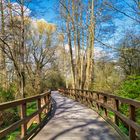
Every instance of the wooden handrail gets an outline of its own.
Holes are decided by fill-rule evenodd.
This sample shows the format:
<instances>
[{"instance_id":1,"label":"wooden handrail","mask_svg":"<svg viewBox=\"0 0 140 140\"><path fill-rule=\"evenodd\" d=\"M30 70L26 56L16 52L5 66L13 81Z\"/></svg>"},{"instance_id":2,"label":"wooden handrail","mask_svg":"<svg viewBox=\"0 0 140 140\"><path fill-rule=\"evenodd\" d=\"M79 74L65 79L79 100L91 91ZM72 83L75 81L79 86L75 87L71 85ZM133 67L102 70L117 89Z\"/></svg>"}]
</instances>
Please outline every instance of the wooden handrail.
<instances>
[{"instance_id":1,"label":"wooden handrail","mask_svg":"<svg viewBox=\"0 0 140 140\"><path fill-rule=\"evenodd\" d=\"M47 118L48 113L51 109L51 91L49 91L47 92L42 94L27 98L21 99L14 101L4 103L0 104L0 110L3 111L7 109L13 108L19 106L20 108L20 120L19 120L16 122L15 122L6 128L0 131L0 139L6 136L11 132L12 132L18 128L21 127L21 139L29 138L31 135L31 133L36 133L35 132L36 128L30 133L28 133L28 130L29 126L27 127L29 121L33 120L35 116L36 117L38 121L38 125L35 127L40 127L39 126L43 120L41 117L42 113L45 112ZM33 102L36 101L37 105L37 111L28 116L27 115L27 103ZM31 125L32 123L30 122L30 124Z\"/></svg>"},{"instance_id":2,"label":"wooden handrail","mask_svg":"<svg viewBox=\"0 0 140 140\"><path fill-rule=\"evenodd\" d=\"M140 102L130 99L128 99L114 95L105 93L103 92L94 91L75 89L61 89L60 92L65 95L74 99L80 102L93 109L94 108L99 114L102 109L104 112L104 114L101 114L103 118L104 118L111 121L114 125L116 128L116 125L119 129L119 122L125 123L123 124L126 126L128 126L129 135L129 139L132 140L137 140L138 138L138 134L140 134L140 123L139 125L136 121L136 109L140 109ZM127 116L121 113L120 109L121 105L122 104L128 105L129 109L129 115ZM110 111L114 113L114 120L110 119L108 113ZM113 101L113 104L110 103ZM95 105L93 106L93 104L97 104ZM140 119L140 116L139 117Z\"/></svg>"},{"instance_id":3,"label":"wooden handrail","mask_svg":"<svg viewBox=\"0 0 140 140\"><path fill-rule=\"evenodd\" d=\"M43 93L39 95L34 96L22 99L12 101L8 102L1 103L0 105L0 109L1 111L7 109L12 108L17 106L28 102L28 103L31 102L35 101L36 100L45 96L47 96L45 95L49 93L47 92L48 93Z\"/></svg>"},{"instance_id":4,"label":"wooden handrail","mask_svg":"<svg viewBox=\"0 0 140 140\"><path fill-rule=\"evenodd\" d=\"M114 95L110 93L101 92L92 90L88 90L74 89L70 89L71 90L75 90L85 92L91 92L92 94L95 93L101 95L106 96L110 98L113 98L119 100L124 103L134 105L135 107L139 107L140 109L140 102L136 100L132 99L125 98ZM68 90L68 89L64 89L67 90Z\"/></svg>"}]
</instances>

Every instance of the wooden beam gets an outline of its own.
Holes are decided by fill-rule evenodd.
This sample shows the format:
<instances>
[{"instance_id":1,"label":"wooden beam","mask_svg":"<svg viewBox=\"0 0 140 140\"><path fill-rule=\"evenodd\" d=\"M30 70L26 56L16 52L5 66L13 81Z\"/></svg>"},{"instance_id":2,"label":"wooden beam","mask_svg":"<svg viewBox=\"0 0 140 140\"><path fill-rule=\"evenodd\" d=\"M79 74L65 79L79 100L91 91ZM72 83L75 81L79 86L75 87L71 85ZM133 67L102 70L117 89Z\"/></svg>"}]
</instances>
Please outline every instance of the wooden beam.
<instances>
[{"instance_id":1,"label":"wooden beam","mask_svg":"<svg viewBox=\"0 0 140 140\"><path fill-rule=\"evenodd\" d=\"M20 110L21 110L20 116L22 120L23 119L26 118L26 103L22 103L24 104L21 104ZM25 123L21 125L21 138L25 137L27 133L27 123L25 121Z\"/></svg>"},{"instance_id":2,"label":"wooden beam","mask_svg":"<svg viewBox=\"0 0 140 140\"><path fill-rule=\"evenodd\" d=\"M129 127L129 134L130 140L136 140L136 133L134 128L130 126ZM129 107L129 115L131 120L135 121L135 107L131 105Z\"/></svg>"}]
</instances>

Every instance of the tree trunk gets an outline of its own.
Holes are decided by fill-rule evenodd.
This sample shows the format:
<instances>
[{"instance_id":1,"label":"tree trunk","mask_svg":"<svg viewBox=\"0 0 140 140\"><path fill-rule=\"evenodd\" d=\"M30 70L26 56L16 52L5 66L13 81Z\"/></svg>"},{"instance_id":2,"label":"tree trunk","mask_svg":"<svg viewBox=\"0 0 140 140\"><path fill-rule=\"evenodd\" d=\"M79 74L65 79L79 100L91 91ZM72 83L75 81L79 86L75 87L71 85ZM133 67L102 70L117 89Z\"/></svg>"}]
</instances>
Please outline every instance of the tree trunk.
<instances>
[{"instance_id":1,"label":"tree trunk","mask_svg":"<svg viewBox=\"0 0 140 140\"><path fill-rule=\"evenodd\" d=\"M21 53L20 51L21 59L21 69L20 73L21 71L21 76L20 81L21 79L20 84L20 92L23 98L25 98L24 87L25 89L25 69L24 71L25 67L24 57L25 49L25 43L24 45L25 37L24 25L25 27L24 23L25 25L24 20L25 20L24 17L24 0L21 0L21 5L22 3L21 8L21 48L20 49Z\"/></svg>"},{"instance_id":2,"label":"tree trunk","mask_svg":"<svg viewBox=\"0 0 140 140\"><path fill-rule=\"evenodd\" d=\"M89 33L88 45L89 45L87 49L87 63L86 72L86 76L85 89L89 89L89 87L93 80L93 70L94 58L94 54L93 56L94 52L94 43L95 31L94 33L95 27L95 23L94 8L94 0L92 0L92 3L90 0L90 4L89 2L91 9L90 7L91 11L90 18Z\"/></svg>"},{"instance_id":3,"label":"tree trunk","mask_svg":"<svg viewBox=\"0 0 140 140\"><path fill-rule=\"evenodd\" d=\"M6 78L7 73L6 75L6 69L5 56L4 51L3 53L2 49L0 49L0 77L1 85L5 90L7 88L7 84L6 82L7 76ZM4 14L4 7L3 2L4 4L3 0L0 1L1 5L0 3L1 13L1 31L2 37L4 40L5 34L5 29ZM3 42L1 45L2 45L2 48L6 47L5 46Z\"/></svg>"},{"instance_id":4,"label":"tree trunk","mask_svg":"<svg viewBox=\"0 0 140 140\"><path fill-rule=\"evenodd\" d=\"M71 67L72 75L72 82L73 80L72 85L74 89L76 87L75 80L75 71L74 67L73 54L72 50L71 37L70 29L69 24L69 22L68 19L66 25L67 23L67 30L68 42L70 54Z\"/></svg>"}]
</instances>

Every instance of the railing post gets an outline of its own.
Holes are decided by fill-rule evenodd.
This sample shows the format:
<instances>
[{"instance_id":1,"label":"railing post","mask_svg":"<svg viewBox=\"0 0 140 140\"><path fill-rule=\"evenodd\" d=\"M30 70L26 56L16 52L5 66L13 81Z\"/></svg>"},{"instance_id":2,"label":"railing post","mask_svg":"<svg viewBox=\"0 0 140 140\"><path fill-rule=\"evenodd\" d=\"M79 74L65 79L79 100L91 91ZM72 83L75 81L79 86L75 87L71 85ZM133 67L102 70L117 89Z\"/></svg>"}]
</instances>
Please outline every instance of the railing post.
<instances>
[{"instance_id":1,"label":"railing post","mask_svg":"<svg viewBox=\"0 0 140 140\"><path fill-rule=\"evenodd\" d=\"M93 100L95 96L94 95L92 91L91 92L91 100L92 98ZM94 105L92 100L91 101L92 108L93 107L95 107L95 103Z\"/></svg>"},{"instance_id":2,"label":"railing post","mask_svg":"<svg viewBox=\"0 0 140 140\"><path fill-rule=\"evenodd\" d=\"M97 95L97 101L99 101L99 94L95 94ZM99 104L97 102L97 107L99 111Z\"/></svg>"},{"instance_id":3,"label":"railing post","mask_svg":"<svg viewBox=\"0 0 140 140\"><path fill-rule=\"evenodd\" d=\"M90 108L92 108L92 99L91 101L92 97L92 92L89 92L89 98Z\"/></svg>"},{"instance_id":4,"label":"railing post","mask_svg":"<svg viewBox=\"0 0 140 140\"><path fill-rule=\"evenodd\" d=\"M89 98L88 100L89 94L88 96L88 91L86 91L86 100L85 104L88 106L90 106L89 103Z\"/></svg>"},{"instance_id":5,"label":"railing post","mask_svg":"<svg viewBox=\"0 0 140 140\"><path fill-rule=\"evenodd\" d=\"M49 113L50 109L50 95L49 93L46 97L47 102L48 106L47 108Z\"/></svg>"},{"instance_id":6,"label":"railing post","mask_svg":"<svg viewBox=\"0 0 140 140\"><path fill-rule=\"evenodd\" d=\"M70 93L70 95L71 99L72 97L72 91L73 90L69 89L69 93L67 96L69 96Z\"/></svg>"},{"instance_id":7,"label":"railing post","mask_svg":"<svg viewBox=\"0 0 140 140\"><path fill-rule=\"evenodd\" d=\"M84 91L82 89L81 93L82 92L81 96L82 95L81 103L84 103Z\"/></svg>"},{"instance_id":8,"label":"railing post","mask_svg":"<svg viewBox=\"0 0 140 140\"><path fill-rule=\"evenodd\" d=\"M74 97L77 102L77 91L78 90L74 89Z\"/></svg>"},{"instance_id":9,"label":"railing post","mask_svg":"<svg viewBox=\"0 0 140 140\"><path fill-rule=\"evenodd\" d=\"M132 105L130 105L129 108L129 115L131 120L135 121L135 107ZM129 127L129 134L130 140L136 140L136 136L135 129L133 129L130 125Z\"/></svg>"},{"instance_id":10,"label":"railing post","mask_svg":"<svg viewBox=\"0 0 140 140\"><path fill-rule=\"evenodd\" d=\"M82 90L80 90L80 101L82 104Z\"/></svg>"},{"instance_id":11,"label":"railing post","mask_svg":"<svg viewBox=\"0 0 140 140\"><path fill-rule=\"evenodd\" d=\"M37 101L37 106L38 112L41 108L41 99L40 97ZM38 125L41 121L41 111L38 115Z\"/></svg>"},{"instance_id":12,"label":"railing post","mask_svg":"<svg viewBox=\"0 0 140 140\"><path fill-rule=\"evenodd\" d=\"M115 107L116 111L119 111L119 100L115 99ZM115 113L115 123L118 127L119 123L119 119L117 115Z\"/></svg>"},{"instance_id":13,"label":"railing post","mask_svg":"<svg viewBox=\"0 0 140 140\"><path fill-rule=\"evenodd\" d=\"M47 103L47 96L45 94L44 99L44 105L48 104ZM43 112L47 113L48 111L45 107L45 111Z\"/></svg>"},{"instance_id":14,"label":"railing post","mask_svg":"<svg viewBox=\"0 0 140 140\"><path fill-rule=\"evenodd\" d=\"M107 97L105 95L103 98L104 104L108 103L107 102ZM107 116L107 110L104 106L105 116Z\"/></svg>"},{"instance_id":15,"label":"railing post","mask_svg":"<svg viewBox=\"0 0 140 140\"><path fill-rule=\"evenodd\" d=\"M49 105L49 112L51 109L51 90L49 94L48 93Z\"/></svg>"},{"instance_id":16,"label":"railing post","mask_svg":"<svg viewBox=\"0 0 140 140\"><path fill-rule=\"evenodd\" d=\"M27 134L27 123L25 123L21 125L21 138L25 137ZM24 104L21 104L21 116L20 114L22 120L23 119L26 117L26 103L22 103Z\"/></svg>"},{"instance_id":17,"label":"railing post","mask_svg":"<svg viewBox=\"0 0 140 140\"><path fill-rule=\"evenodd\" d=\"M72 97L70 89L68 89L67 92L71 98L71 95Z\"/></svg>"}]
</instances>

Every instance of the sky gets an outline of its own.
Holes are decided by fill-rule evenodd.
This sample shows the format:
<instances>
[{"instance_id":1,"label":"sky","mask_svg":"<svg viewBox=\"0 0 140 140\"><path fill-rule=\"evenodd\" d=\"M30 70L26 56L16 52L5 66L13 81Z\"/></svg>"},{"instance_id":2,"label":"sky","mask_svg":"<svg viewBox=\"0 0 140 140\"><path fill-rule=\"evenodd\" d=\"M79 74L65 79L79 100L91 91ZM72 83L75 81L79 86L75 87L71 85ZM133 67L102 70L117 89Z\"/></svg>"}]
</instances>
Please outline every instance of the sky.
<instances>
[{"instance_id":1,"label":"sky","mask_svg":"<svg viewBox=\"0 0 140 140\"><path fill-rule=\"evenodd\" d=\"M57 0L42 0L44 1L40 0L32 0L32 1L28 6L30 10L31 8L32 14L32 15L36 17L38 19L45 19L47 22L56 23L55 21L56 21L57 14L56 9L58 2Z\"/></svg>"},{"instance_id":2,"label":"sky","mask_svg":"<svg viewBox=\"0 0 140 140\"><path fill-rule=\"evenodd\" d=\"M32 1L28 6L30 10L31 8L32 13L33 13L32 15L36 17L38 19L44 19L48 22L49 22L57 24L57 18L56 20L57 16L58 4L58 0L32 0ZM116 29L115 36L118 37L119 33L121 37L121 33L125 33L122 31L127 28L131 28L132 24L133 26L133 21L129 18L125 16L123 16L123 17L119 19L120 18L114 18L114 23L117 28ZM124 2L119 2L118 5L120 4L124 6L122 7L127 7L126 3ZM125 1L131 4L131 1L133 0L123 0L121 1Z\"/></svg>"},{"instance_id":3,"label":"sky","mask_svg":"<svg viewBox=\"0 0 140 140\"><path fill-rule=\"evenodd\" d=\"M57 13L58 14L57 10L59 10L58 7L58 0L33 0L27 5L26 5L31 11L31 16L33 16L33 18L39 19L43 19L50 23L53 23L57 25L58 21L57 17L58 17ZM114 47L125 34L125 29L131 29L133 27L134 21L126 16L120 14L121 16L116 17L113 19L113 23L115 24L116 29L114 33L113 38L111 35L109 39L104 40L104 43ZM132 0L117 0L119 1L118 4L119 6L119 4L126 8L129 15L129 9L127 9L127 4L128 2L130 5ZM139 27L135 27L138 28L139 31ZM132 14L131 16L133 16Z\"/></svg>"},{"instance_id":4,"label":"sky","mask_svg":"<svg viewBox=\"0 0 140 140\"><path fill-rule=\"evenodd\" d=\"M43 19L47 21L48 22L57 24L57 22L58 18L57 20L58 15L56 14L58 14L57 10L59 10L58 7L58 0L31 0L31 2L26 4L26 5L31 11L31 16L33 16L35 18L39 19ZM133 25L133 21L129 18L125 16L120 17L122 18L115 17L113 21L116 27L117 27L116 29L115 36L119 36L117 35L120 34L124 29L129 28ZM116 0L118 1L118 5L120 4L124 6L122 7L127 7L127 3L126 5L125 1L130 4L134 0ZM13 0L13 2L15 1L16 3L16 0ZM129 12L129 8L127 11ZM132 16L133 18L133 15Z\"/></svg>"}]
</instances>

